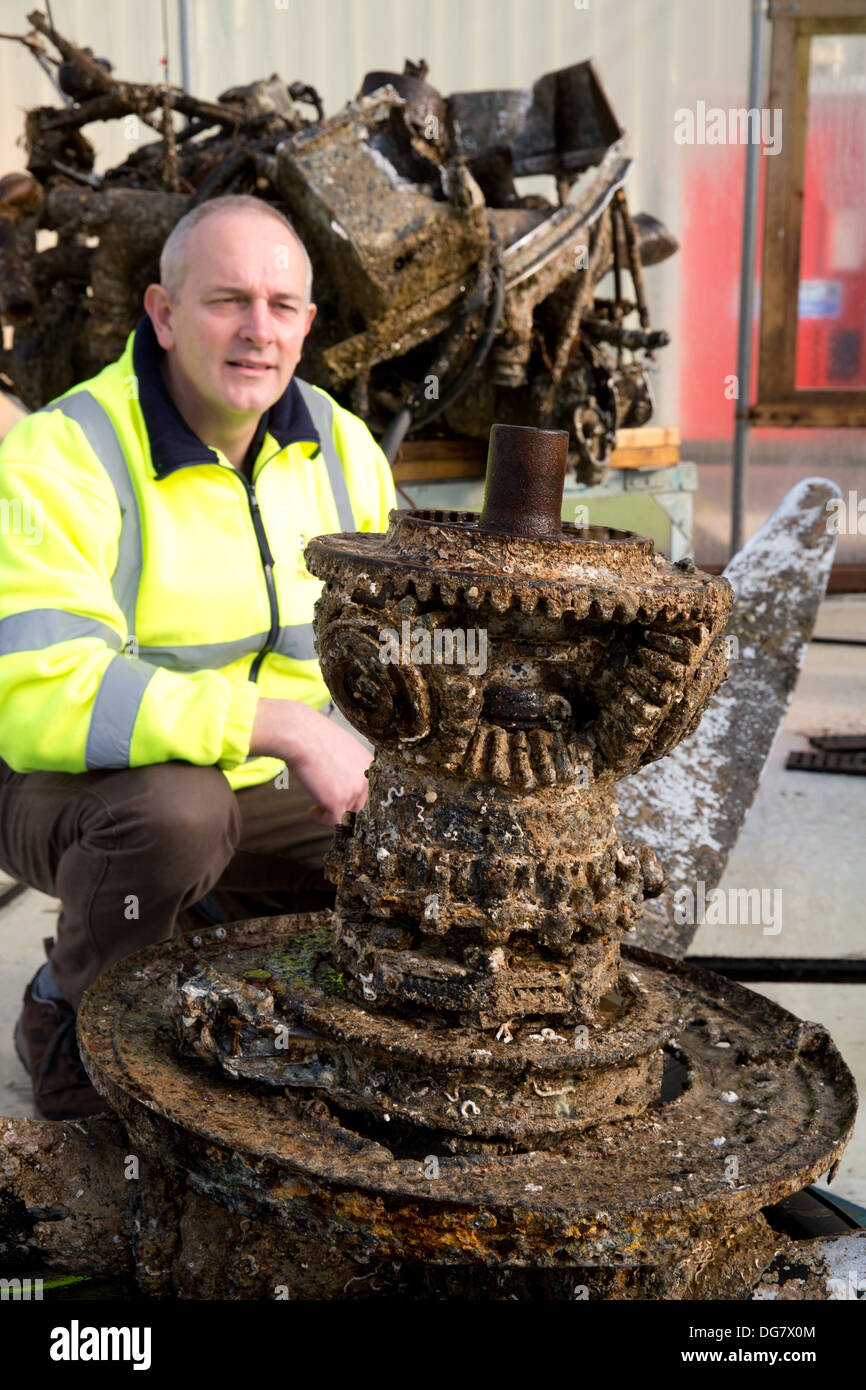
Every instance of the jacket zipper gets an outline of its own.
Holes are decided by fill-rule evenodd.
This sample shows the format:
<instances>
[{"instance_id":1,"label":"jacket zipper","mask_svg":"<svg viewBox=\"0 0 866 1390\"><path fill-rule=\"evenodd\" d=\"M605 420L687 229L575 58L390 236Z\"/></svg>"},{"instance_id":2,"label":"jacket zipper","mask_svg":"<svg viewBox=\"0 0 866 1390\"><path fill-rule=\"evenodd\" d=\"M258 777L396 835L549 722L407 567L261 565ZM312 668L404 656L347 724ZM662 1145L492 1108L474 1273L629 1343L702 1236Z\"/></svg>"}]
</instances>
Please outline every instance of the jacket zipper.
<instances>
[{"instance_id":1,"label":"jacket zipper","mask_svg":"<svg viewBox=\"0 0 866 1390\"><path fill-rule=\"evenodd\" d=\"M280 628L278 602L273 575L274 559L268 543L254 486L244 475L238 472L247 492L250 511L264 573L270 610L270 627L264 644L254 659L248 678L252 682L257 682L260 669L265 657L276 645Z\"/></svg>"}]
</instances>

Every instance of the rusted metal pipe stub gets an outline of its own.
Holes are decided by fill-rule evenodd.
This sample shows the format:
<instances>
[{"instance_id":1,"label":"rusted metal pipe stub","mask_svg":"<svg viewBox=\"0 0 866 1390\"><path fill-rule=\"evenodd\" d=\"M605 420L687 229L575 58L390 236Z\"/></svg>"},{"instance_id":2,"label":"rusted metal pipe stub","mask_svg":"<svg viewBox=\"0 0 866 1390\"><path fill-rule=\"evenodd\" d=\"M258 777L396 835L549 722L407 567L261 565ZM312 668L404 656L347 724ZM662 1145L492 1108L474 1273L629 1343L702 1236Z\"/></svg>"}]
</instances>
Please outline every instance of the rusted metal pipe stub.
<instances>
[{"instance_id":1,"label":"rusted metal pipe stub","mask_svg":"<svg viewBox=\"0 0 866 1390\"><path fill-rule=\"evenodd\" d=\"M483 507L480 518L480 529L527 537L557 536L561 534L561 510L569 437L566 431L541 430L495 423L490 432Z\"/></svg>"},{"instance_id":2,"label":"rusted metal pipe stub","mask_svg":"<svg viewBox=\"0 0 866 1390\"><path fill-rule=\"evenodd\" d=\"M664 883L663 868L650 848L617 834L616 781L666 754L694 729L727 668L723 634L733 595L726 581L664 560L644 536L559 523L564 435L495 427L484 512L394 511L388 533L320 536L306 548L307 565L323 582L315 628L323 673L337 706L375 748L366 809L337 828L328 867L337 891L335 913L246 924L123 961L91 987L78 1026L87 1069L142 1143L190 1165L213 1196L238 1210L257 1205L299 1233L313 1210L323 1238L345 1248L366 1238L393 1258L486 1264L666 1266L701 1239L709 1252L744 1220L832 1165L854 1124L853 1081L827 1035L744 989L646 952L621 953L622 937ZM135 1013L134 1042L119 1041L120 993ZM329 1207L348 1188L355 1194L357 1222ZM370 1194L388 1203L388 1219L371 1217ZM168 1042L161 1011L170 1017L181 1055ZM204 1062L209 1108L200 1107Z\"/></svg>"}]
</instances>

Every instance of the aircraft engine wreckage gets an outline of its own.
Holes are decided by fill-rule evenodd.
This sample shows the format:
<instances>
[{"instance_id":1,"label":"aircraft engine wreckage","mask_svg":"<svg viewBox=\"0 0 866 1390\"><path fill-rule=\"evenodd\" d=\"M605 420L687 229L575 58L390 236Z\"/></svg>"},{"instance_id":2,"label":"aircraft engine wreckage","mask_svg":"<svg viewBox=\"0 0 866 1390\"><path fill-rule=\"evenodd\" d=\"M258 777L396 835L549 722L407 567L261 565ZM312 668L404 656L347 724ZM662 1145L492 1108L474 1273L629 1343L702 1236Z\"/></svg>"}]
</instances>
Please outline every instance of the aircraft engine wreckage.
<instances>
[{"instance_id":1,"label":"aircraft engine wreckage","mask_svg":"<svg viewBox=\"0 0 866 1390\"><path fill-rule=\"evenodd\" d=\"M220 194L243 192L264 198L292 217L313 259L318 314L304 352L304 373L366 419L392 459L407 431L486 438L494 420L564 429L572 435L570 459L584 483L600 480L620 427L642 426L653 414L649 378L655 353L669 336L651 328L642 269L673 254L678 243L655 218L629 212L623 189L631 166L621 131L590 61L545 75L529 90L457 93L445 98L425 81L426 65L407 62L404 73L369 73L356 100L326 120L314 89L273 76L204 102L179 89L122 82L112 77L109 63L70 43L36 10L24 42L57 83L67 108L37 107L26 118L27 171L0 179L0 316L15 337L0 353L0 382L34 410L117 359L141 313L142 290L158 276L158 251L171 228L192 206ZM87 123L106 119L142 121L162 136L101 176L94 172L95 151L82 132ZM555 178L558 204L539 194L520 195L514 180L539 173ZM37 249L37 231L56 233L57 245ZM607 271L612 271L611 295L598 293ZM175 131L173 112L187 116L188 126ZM313 104L315 122L301 113Z\"/></svg>"},{"instance_id":2,"label":"aircraft engine wreckage","mask_svg":"<svg viewBox=\"0 0 866 1390\"><path fill-rule=\"evenodd\" d=\"M225 1208L235 1247L232 1278L250 1296L273 1297L269 1280L296 1297L390 1296L551 1297L676 1298L747 1297L780 1247L760 1212L836 1165L855 1121L854 1082L826 1032L744 988L681 962L621 944L646 899L662 892L665 876L655 853L616 834L615 782L665 754L695 727L727 667L723 632L733 597L727 581L663 559L645 537L559 522L568 441L564 433L494 426L483 512L394 511L388 535L326 535L309 543L307 565L325 582L315 621L322 668L340 710L375 745L367 808L337 830L329 870L338 888L335 912L241 923L151 948L114 966L87 991L78 1019L82 1053L92 1079L125 1125L133 1151L184 1176L197 1195ZM254 1251L255 1277L236 1274L243 1251Z\"/></svg>"}]
</instances>

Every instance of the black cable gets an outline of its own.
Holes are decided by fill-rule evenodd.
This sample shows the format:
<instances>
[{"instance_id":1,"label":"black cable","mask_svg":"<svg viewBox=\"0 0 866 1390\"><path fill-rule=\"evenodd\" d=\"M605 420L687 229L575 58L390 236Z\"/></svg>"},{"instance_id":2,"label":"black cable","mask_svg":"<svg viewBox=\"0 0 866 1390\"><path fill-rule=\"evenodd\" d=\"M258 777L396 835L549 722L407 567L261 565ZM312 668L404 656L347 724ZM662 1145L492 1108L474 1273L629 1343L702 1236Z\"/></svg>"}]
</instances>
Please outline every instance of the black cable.
<instances>
[{"instance_id":1,"label":"black cable","mask_svg":"<svg viewBox=\"0 0 866 1390\"><path fill-rule=\"evenodd\" d=\"M697 955L686 957L686 963L714 972L732 980L749 983L772 982L831 984L866 984L866 958L858 957L827 958L819 957L788 958L782 957L734 957Z\"/></svg>"},{"instance_id":2,"label":"black cable","mask_svg":"<svg viewBox=\"0 0 866 1390\"><path fill-rule=\"evenodd\" d=\"M431 409L423 415L413 419L411 430L419 429L434 419L452 404L465 390L478 369L483 363L489 351L498 328L505 300L505 270L500 262L495 269L494 286L485 327L469 358L457 377Z\"/></svg>"},{"instance_id":3,"label":"black cable","mask_svg":"<svg viewBox=\"0 0 866 1390\"><path fill-rule=\"evenodd\" d=\"M381 440L381 447L389 462L393 465L402 444L412 424L413 417L410 409L404 406L393 418Z\"/></svg>"},{"instance_id":4,"label":"black cable","mask_svg":"<svg viewBox=\"0 0 866 1390\"><path fill-rule=\"evenodd\" d=\"M274 142L275 136L269 135L240 151L232 153L211 172L198 188L191 204L191 209L217 195L222 187L238 172L249 159Z\"/></svg>"},{"instance_id":5,"label":"black cable","mask_svg":"<svg viewBox=\"0 0 866 1390\"><path fill-rule=\"evenodd\" d=\"M505 271L498 253L498 242L494 236L496 256L493 289L489 304L484 328L467 361L457 376L431 408L422 415L415 415L412 408L414 396L394 417L384 435L381 446L392 465L406 435L428 424L452 404L464 391L487 356L498 328L505 300ZM460 320L467 322L472 315L465 308ZM451 336L452 341L456 341L457 333L456 329Z\"/></svg>"}]
</instances>

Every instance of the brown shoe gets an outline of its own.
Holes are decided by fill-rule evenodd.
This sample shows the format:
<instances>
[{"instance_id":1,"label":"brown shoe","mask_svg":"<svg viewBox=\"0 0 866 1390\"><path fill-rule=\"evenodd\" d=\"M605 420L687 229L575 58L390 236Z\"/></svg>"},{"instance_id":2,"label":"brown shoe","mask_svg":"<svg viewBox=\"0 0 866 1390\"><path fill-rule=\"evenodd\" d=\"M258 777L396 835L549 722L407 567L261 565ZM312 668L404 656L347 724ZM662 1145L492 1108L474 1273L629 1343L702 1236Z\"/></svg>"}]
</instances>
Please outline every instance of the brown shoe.
<instances>
[{"instance_id":1,"label":"brown shoe","mask_svg":"<svg viewBox=\"0 0 866 1390\"><path fill-rule=\"evenodd\" d=\"M90 1083L83 1065L77 1044L75 1011L66 1001L33 999L31 982L25 991L22 1013L15 1028L14 1039L17 1054L30 1075L36 1109L44 1119L59 1120L80 1118L106 1111L109 1107Z\"/></svg>"}]
</instances>

